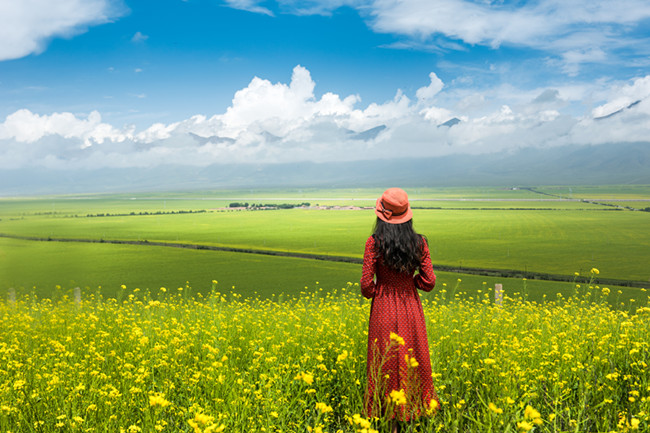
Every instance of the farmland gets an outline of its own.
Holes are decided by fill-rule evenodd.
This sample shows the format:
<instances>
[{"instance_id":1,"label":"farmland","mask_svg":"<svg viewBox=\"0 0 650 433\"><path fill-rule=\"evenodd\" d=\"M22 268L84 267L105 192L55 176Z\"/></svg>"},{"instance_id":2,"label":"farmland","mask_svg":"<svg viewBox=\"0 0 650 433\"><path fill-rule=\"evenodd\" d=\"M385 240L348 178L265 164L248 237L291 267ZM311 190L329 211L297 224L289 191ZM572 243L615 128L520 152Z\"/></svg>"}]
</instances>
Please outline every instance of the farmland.
<instances>
[{"instance_id":1,"label":"farmland","mask_svg":"<svg viewBox=\"0 0 650 433\"><path fill-rule=\"evenodd\" d=\"M386 431L386 421L363 418L367 319L370 303L359 296L358 284L363 245L372 228L374 212L357 208L372 205L380 190L320 190L311 191L225 191L188 193L0 198L0 318L0 431L50 431L289 432L356 432ZM432 292L421 294L427 324L435 386L443 403L440 414L408 424L405 431L501 432L640 431L648 428L650 407L648 292L650 249L650 213L615 208L608 203L643 204L650 196L649 187L610 187L601 189L548 187L535 189L424 189L411 192L416 230L427 235L439 283ZM267 204L311 202L309 207L272 210L229 209L233 202ZM503 283L506 296L502 307L494 304L494 283ZM601 283L608 278L631 284L628 288ZM568 281L545 281L543 275Z\"/></svg>"},{"instance_id":2,"label":"farmland","mask_svg":"<svg viewBox=\"0 0 650 433\"><path fill-rule=\"evenodd\" d=\"M11 198L0 200L0 232L9 236L100 241L156 242L323 256L359 260L374 220L372 210L318 210L314 206L373 206L375 190L317 190L313 191L223 191L208 193ZM600 268L603 278L641 283L650 280L647 264L650 259L650 213L619 210L600 204L548 197L569 194L569 190L547 187L535 192L524 189L441 189L417 190L412 193L415 228L428 237L434 264L448 268L472 268L505 271L502 276L532 277L539 273L572 277L575 271L584 274L594 267ZM246 292L250 290L268 293L278 290L295 291L319 282L329 288L358 279L358 268L354 264L191 250L164 251L158 247L99 244L49 243L0 238L4 286L34 288L42 294L56 285L102 286L110 292L122 284L153 288L189 282L200 289L213 279L219 279ZM636 205L650 195L648 188L630 187L628 193L621 187L604 187L603 191L575 188L570 193L576 196L626 200ZM266 211L238 211L226 210L232 202L269 203L303 203L308 201L312 207ZM494 279L481 277L479 282L493 283ZM522 285L520 280L508 284L518 288Z\"/></svg>"}]
</instances>

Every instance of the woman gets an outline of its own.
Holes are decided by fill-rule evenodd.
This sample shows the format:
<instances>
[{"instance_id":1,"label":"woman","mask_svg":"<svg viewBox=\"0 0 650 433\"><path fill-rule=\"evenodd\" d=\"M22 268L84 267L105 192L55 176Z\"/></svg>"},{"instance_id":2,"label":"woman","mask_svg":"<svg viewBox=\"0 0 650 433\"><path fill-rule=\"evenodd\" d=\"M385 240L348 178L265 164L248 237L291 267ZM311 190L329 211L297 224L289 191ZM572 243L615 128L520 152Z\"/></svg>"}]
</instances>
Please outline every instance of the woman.
<instances>
[{"instance_id":1,"label":"woman","mask_svg":"<svg viewBox=\"0 0 650 433\"><path fill-rule=\"evenodd\" d=\"M412 213L406 192L398 188L390 188L377 200L375 212L377 217L374 233L366 242L362 276L360 284L363 296L372 300L369 322L367 362L368 380L366 395L366 409L368 417L386 416L395 420L405 421L421 415L433 413L440 405L432 382L429 349L425 321L421 303L417 290L431 291L435 284L435 276L426 239L413 230ZM398 425L394 423L394 431Z\"/></svg>"}]
</instances>

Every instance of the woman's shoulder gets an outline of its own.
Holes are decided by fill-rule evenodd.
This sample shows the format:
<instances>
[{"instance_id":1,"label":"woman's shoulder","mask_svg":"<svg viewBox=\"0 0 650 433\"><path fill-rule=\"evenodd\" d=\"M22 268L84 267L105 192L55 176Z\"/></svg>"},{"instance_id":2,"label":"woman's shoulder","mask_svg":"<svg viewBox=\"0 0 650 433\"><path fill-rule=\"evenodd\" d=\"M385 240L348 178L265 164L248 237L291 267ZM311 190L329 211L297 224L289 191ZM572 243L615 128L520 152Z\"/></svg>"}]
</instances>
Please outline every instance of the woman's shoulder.
<instances>
[{"instance_id":1,"label":"woman's shoulder","mask_svg":"<svg viewBox=\"0 0 650 433\"><path fill-rule=\"evenodd\" d=\"M420 236L421 243L420 241L420 246L423 251L428 251L429 247L428 240L426 236L421 234L417 234Z\"/></svg>"},{"instance_id":2,"label":"woman's shoulder","mask_svg":"<svg viewBox=\"0 0 650 433\"><path fill-rule=\"evenodd\" d=\"M366 242L366 246L374 246L375 242L375 238L374 234L370 236L369 236Z\"/></svg>"}]
</instances>

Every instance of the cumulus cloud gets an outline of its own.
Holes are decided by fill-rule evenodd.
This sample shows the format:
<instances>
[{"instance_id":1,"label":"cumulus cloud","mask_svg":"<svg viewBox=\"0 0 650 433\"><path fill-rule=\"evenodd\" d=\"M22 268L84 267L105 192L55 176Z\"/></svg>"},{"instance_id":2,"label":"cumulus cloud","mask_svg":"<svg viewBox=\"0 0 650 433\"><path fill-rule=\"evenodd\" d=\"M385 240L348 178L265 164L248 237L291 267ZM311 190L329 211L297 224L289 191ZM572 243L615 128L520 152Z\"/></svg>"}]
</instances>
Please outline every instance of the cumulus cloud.
<instances>
[{"instance_id":1,"label":"cumulus cloud","mask_svg":"<svg viewBox=\"0 0 650 433\"><path fill-rule=\"evenodd\" d=\"M430 101L443 89L444 83L437 76L433 71L429 75L431 82L428 86L421 88L417 90L416 95L419 101L423 103Z\"/></svg>"},{"instance_id":2,"label":"cumulus cloud","mask_svg":"<svg viewBox=\"0 0 650 433\"><path fill-rule=\"evenodd\" d=\"M588 91L570 87L541 89L525 92L503 87L501 94L476 94L472 97L446 89L444 84L434 72L429 75L430 83L416 90L412 98L399 89L391 100L363 105L358 95L342 96L329 92L316 96L314 82L309 71L301 66L295 66L289 83L275 83L257 76L244 88L235 93L230 106L222 113L211 116L200 114L169 124L158 123L138 132L132 127L118 128L104 121L97 111L82 116L71 113L37 114L23 108L8 116L0 125L0 168L16 168L32 166L58 168L148 167L166 164L180 164L203 166L215 163L254 162L344 161L402 157L428 157L452 154L480 154L531 147L540 148L573 144L596 144L622 142L646 142L650 134L650 75L623 83L603 84ZM565 109L571 99L596 97L601 101L595 109L577 116ZM487 109L486 100L498 100L504 102L495 109ZM445 124L450 119L460 120Z\"/></svg>"},{"instance_id":3,"label":"cumulus cloud","mask_svg":"<svg viewBox=\"0 0 650 433\"><path fill-rule=\"evenodd\" d=\"M83 147L91 146L93 142L102 144L105 140L118 141L124 140L126 136L110 125L101 122L101 115L96 111L91 112L86 119L80 119L71 113L57 113L41 116L25 109L21 109L8 116L4 123L0 124L0 138L13 139L19 142L31 143L50 135L57 135L63 138L75 138L83 141Z\"/></svg>"},{"instance_id":4,"label":"cumulus cloud","mask_svg":"<svg viewBox=\"0 0 650 433\"><path fill-rule=\"evenodd\" d=\"M114 1L108 0L25 0L23 1L6 1L0 2L0 54L0 60L16 59L35 53L41 53L49 40L55 37L68 37L85 32L88 27L108 22L115 18L123 13L121 5Z\"/></svg>"}]
</instances>

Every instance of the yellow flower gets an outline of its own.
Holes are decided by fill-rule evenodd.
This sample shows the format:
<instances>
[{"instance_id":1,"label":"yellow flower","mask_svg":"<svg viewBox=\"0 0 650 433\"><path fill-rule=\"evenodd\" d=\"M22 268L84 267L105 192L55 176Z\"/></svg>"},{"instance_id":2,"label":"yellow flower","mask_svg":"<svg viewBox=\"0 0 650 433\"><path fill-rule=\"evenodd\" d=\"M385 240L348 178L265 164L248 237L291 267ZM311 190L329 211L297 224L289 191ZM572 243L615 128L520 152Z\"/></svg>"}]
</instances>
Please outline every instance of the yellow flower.
<instances>
[{"instance_id":1,"label":"yellow flower","mask_svg":"<svg viewBox=\"0 0 650 433\"><path fill-rule=\"evenodd\" d=\"M515 402L515 400L509 397L506 397L506 403L510 404L514 404Z\"/></svg>"},{"instance_id":2,"label":"yellow flower","mask_svg":"<svg viewBox=\"0 0 650 433\"><path fill-rule=\"evenodd\" d=\"M630 422L630 428L633 430L638 430L640 422L639 419L635 418L632 418Z\"/></svg>"},{"instance_id":3,"label":"yellow flower","mask_svg":"<svg viewBox=\"0 0 650 433\"><path fill-rule=\"evenodd\" d=\"M389 398L390 396L390 401L398 406L406 404L406 396L404 391L403 389L398 391L393 389L390 393Z\"/></svg>"},{"instance_id":4,"label":"yellow flower","mask_svg":"<svg viewBox=\"0 0 650 433\"><path fill-rule=\"evenodd\" d=\"M201 425L206 425L213 422L214 418L214 417L207 415L203 413L196 413L194 417L194 420L198 423L203 424Z\"/></svg>"},{"instance_id":5,"label":"yellow flower","mask_svg":"<svg viewBox=\"0 0 650 433\"><path fill-rule=\"evenodd\" d=\"M350 422L358 425L363 429L368 429L371 427L371 423L366 419L362 417L358 414L354 414Z\"/></svg>"},{"instance_id":6,"label":"yellow flower","mask_svg":"<svg viewBox=\"0 0 650 433\"><path fill-rule=\"evenodd\" d=\"M310 385L313 383L314 379L313 375L308 373L306 373L302 372L295 376L294 380L302 380L308 384Z\"/></svg>"},{"instance_id":7,"label":"yellow flower","mask_svg":"<svg viewBox=\"0 0 650 433\"><path fill-rule=\"evenodd\" d=\"M517 422L517 427L522 430L526 432L531 431L534 426L526 421L521 421L523 422Z\"/></svg>"},{"instance_id":8,"label":"yellow flower","mask_svg":"<svg viewBox=\"0 0 650 433\"><path fill-rule=\"evenodd\" d=\"M501 414L503 413L503 409L497 407L494 403L490 402L488 405L488 408L493 412L496 414Z\"/></svg>"},{"instance_id":9,"label":"yellow flower","mask_svg":"<svg viewBox=\"0 0 650 433\"><path fill-rule=\"evenodd\" d=\"M391 332L389 337L391 341L395 341L396 342L400 345L405 345L405 343L404 339L397 334L393 332Z\"/></svg>"},{"instance_id":10,"label":"yellow flower","mask_svg":"<svg viewBox=\"0 0 650 433\"><path fill-rule=\"evenodd\" d=\"M343 350L343 352L339 355L337 357L337 363L338 363L348 358L348 354L349 355L347 350Z\"/></svg>"},{"instance_id":11,"label":"yellow flower","mask_svg":"<svg viewBox=\"0 0 650 433\"><path fill-rule=\"evenodd\" d=\"M540 418L541 416L539 412L535 410L532 406L529 405L525 407L524 416L528 419Z\"/></svg>"},{"instance_id":12,"label":"yellow flower","mask_svg":"<svg viewBox=\"0 0 650 433\"><path fill-rule=\"evenodd\" d=\"M492 365L496 363L495 359L487 358L483 360L484 364L488 365Z\"/></svg>"},{"instance_id":13,"label":"yellow flower","mask_svg":"<svg viewBox=\"0 0 650 433\"><path fill-rule=\"evenodd\" d=\"M332 407L327 405L327 404L321 402L317 402L316 405L316 410L318 410L320 412L325 414L326 413L333 412L333 411Z\"/></svg>"},{"instance_id":14,"label":"yellow flower","mask_svg":"<svg viewBox=\"0 0 650 433\"><path fill-rule=\"evenodd\" d=\"M438 410L439 408L439 404L437 400L435 399L431 399L428 406L428 409L427 409L429 413L432 413Z\"/></svg>"},{"instance_id":15,"label":"yellow flower","mask_svg":"<svg viewBox=\"0 0 650 433\"><path fill-rule=\"evenodd\" d=\"M160 407L164 407L169 406L170 402L166 400L162 394L157 393L149 396L149 403L151 407L160 406Z\"/></svg>"},{"instance_id":16,"label":"yellow flower","mask_svg":"<svg viewBox=\"0 0 650 433\"><path fill-rule=\"evenodd\" d=\"M405 356L405 361L407 365L408 366L412 368L416 368L420 365L415 357L409 357L409 355L407 353Z\"/></svg>"},{"instance_id":17,"label":"yellow flower","mask_svg":"<svg viewBox=\"0 0 650 433\"><path fill-rule=\"evenodd\" d=\"M590 272L593 274L597 275L599 274L599 270L596 268L592 268Z\"/></svg>"}]
</instances>

